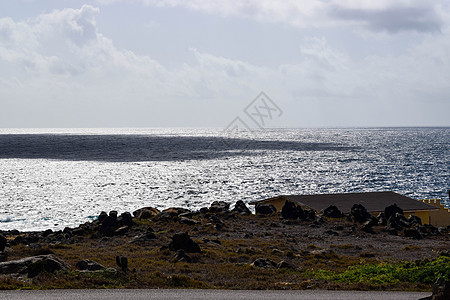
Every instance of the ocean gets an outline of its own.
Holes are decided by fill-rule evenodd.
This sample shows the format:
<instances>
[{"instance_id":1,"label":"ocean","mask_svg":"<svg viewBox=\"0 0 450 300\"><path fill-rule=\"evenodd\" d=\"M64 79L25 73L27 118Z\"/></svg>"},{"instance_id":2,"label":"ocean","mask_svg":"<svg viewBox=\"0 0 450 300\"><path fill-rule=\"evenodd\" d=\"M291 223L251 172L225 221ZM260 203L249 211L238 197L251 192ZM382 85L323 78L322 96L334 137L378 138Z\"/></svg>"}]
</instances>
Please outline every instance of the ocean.
<instances>
[{"instance_id":1,"label":"ocean","mask_svg":"<svg viewBox=\"0 0 450 300\"><path fill-rule=\"evenodd\" d=\"M238 200L249 202L283 194L304 194L379 191L391 190L418 199L439 198L447 202L450 185L450 128L367 128L267 129L224 132L220 129L175 128L125 129L0 129L0 230L17 229L27 231L72 227L93 219L102 211L133 211L146 205L162 209L175 206L196 210L218 200L234 203Z\"/></svg>"}]
</instances>

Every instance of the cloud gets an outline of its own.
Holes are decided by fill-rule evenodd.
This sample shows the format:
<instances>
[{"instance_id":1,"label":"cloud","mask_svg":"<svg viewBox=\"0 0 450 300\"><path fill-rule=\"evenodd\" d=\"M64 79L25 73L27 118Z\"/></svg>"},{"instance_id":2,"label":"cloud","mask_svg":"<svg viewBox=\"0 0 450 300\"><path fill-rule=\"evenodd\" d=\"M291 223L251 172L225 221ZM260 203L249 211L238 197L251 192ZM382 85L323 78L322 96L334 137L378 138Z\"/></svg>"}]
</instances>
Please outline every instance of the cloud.
<instances>
[{"instance_id":1,"label":"cloud","mask_svg":"<svg viewBox=\"0 0 450 300\"><path fill-rule=\"evenodd\" d=\"M443 26L443 22L437 14L436 7L430 6L430 2L421 2L421 6L396 6L373 9L355 8L350 8L339 6L332 6L329 11L329 14L332 18L347 21L353 21L361 24L368 29L375 31L386 31L392 33L396 33L402 31L433 32L439 32Z\"/></svg>"},{"instance_id":2,"label":"cloud","mask_svg":"<svg viewBox=\"0 0 450 300\"><path fill-rule=\"evenodd\" d=\"M433 32L439 32L444 24L444 19L448 18L449 8L440 1L436 0L426 1L418 1L404 0L396 1L380 0L376 1L366 0L357 1L353 0L306 0L302 1L296 0L275 1L269 0L201 0L190 1L180 0L136 0L146 5L161 7L184 7L191 10L212 14L250 19L261 22L278 23L285 23L299 28L345 26L358 26L375 31L385 31L391 33L396 33L402 31ZM97 0L103 4L121 2L121 0Z\"/></svg>"},{"instance_id":3,"label":"cloud","mask_svg":"<svg viewBox=\"0 0 450 300\"><path fill-rule=\"evenodd\" d=\"M357 59L342 49L336 49L326 38L313 36L300 41L298 62L268 67L209 53L193 48L188 50L195 60L189 64L185 63L168 69L149 56L137 54L130 50L117 48L112 40L102 34L96 24L96 17L101 11L93 6L86 5L78 9L61 9L22 21L0 18L0 126L61 126L224 126L233 118L263 89L284 110L284 126L299 126L400 125L435 125L436 121L445 122L450 103L450 33L445 29L438 35L426 35L401 54L375 54Z\"/></svg>"}]
</instances>

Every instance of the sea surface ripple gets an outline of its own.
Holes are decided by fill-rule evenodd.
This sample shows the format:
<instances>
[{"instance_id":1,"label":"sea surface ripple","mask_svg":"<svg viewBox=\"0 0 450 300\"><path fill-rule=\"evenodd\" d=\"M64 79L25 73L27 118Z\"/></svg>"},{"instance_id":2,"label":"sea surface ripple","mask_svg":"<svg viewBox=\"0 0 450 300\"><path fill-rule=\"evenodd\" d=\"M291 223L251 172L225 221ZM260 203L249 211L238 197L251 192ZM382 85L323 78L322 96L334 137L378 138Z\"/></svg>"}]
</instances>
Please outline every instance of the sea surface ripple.
<instances>
[{"instance_id":1,"label":"sea surface ripple","mask_svg":"<svg viewBox=\"0 0 450 300\"><path fill-rule=\"evenodd\" d=\"M132 211L144 206L153 206L161 209L173 206L183 206L194 210L208 205L215 200L234 202L241 199L247 202L283 194L309 194L391 190L417 199L436 198L448 200L447 191L450 187L450 128L383 128L277 129L224 133L219 129L154 128L150 129L0 129L0 230L28 230L61 229L67 226L74 226L93 219L103 210Z\"/></svg>"}]
</instances>

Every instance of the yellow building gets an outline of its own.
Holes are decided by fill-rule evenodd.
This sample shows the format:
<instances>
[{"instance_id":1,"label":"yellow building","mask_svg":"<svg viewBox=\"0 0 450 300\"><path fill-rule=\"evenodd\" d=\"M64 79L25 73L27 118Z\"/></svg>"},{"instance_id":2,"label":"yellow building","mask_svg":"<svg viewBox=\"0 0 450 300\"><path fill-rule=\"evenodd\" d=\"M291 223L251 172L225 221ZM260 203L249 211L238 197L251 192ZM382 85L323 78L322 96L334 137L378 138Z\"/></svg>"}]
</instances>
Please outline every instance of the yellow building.
<instances>
[{"instance_id":1,"label":"yellow building","mask_svg":"<svg viewBox=\"0 0 450 300\"><path fill-rule=\"evenodd\" d=\"M441 226L445 227L450 225L450 209L445 207L441 203L440 199L426 199L422 200L418 200L430 205L438 208L440 209L432 211L429 213L430 223L434 226Z\"/></svg>"},{"instance_id":2,"label":"yellow building","mask_svg":"<svg viewBox=\"0 0 450 300\"><path fill-rule=\"evenodd\" d=\"M272 204L279 212L287 200L291 201L305 209L312 209L316 211L321 211L332 205L336 206L342 213L349 213L353 204L361 204L371 213L376 216L378 213L383 212L386 207L394 204L403 209L404 216L415 215L421 218L423 224L431 224L435 226L446 226L450 225L450 215L446 209L447 216L443 214L439 205L424 201L419 201L403 195L390 191L383 192L350 193L332 194L302 195L284 195L258 201L250 202L254 205L261 203Z\"/></svg>"}]
</instances>

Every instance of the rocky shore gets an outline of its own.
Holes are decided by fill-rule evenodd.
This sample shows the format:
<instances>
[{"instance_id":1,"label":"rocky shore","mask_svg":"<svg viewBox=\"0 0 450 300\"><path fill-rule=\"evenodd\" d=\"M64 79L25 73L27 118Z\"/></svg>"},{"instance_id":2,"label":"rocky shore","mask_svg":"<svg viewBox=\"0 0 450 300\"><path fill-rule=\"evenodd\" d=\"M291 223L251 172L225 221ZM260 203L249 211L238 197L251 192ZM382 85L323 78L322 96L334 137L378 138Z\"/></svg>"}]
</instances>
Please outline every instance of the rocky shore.
<instances>
[{"instance_id":1,"label":"rocky shore","mask_svg":"<svg viewBox=\"0 0 450 300\"><path fill-rule=\"evenodd\" d=\"M212 288L235 289L318 289L405 290L430 291L439 277L444 286L450 278L450 229L423 224L418 217L405 218L401 209L394 205L386 208L384 213L374 218L362 205L354 205L350 214L343 214L333 205L321 212L301 209L288 201L279 213L270 205L257 205L254 215L242 201L237 201L231 208L229 203L216 202L195 212L184 208L171 208L161 211L151 207L145 207L133 212L102 212L95 221L59 231L48 230L41 232L2 231L0 235L0 289L93 288Z\"/></svg>"}]
</instances>

